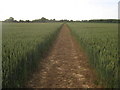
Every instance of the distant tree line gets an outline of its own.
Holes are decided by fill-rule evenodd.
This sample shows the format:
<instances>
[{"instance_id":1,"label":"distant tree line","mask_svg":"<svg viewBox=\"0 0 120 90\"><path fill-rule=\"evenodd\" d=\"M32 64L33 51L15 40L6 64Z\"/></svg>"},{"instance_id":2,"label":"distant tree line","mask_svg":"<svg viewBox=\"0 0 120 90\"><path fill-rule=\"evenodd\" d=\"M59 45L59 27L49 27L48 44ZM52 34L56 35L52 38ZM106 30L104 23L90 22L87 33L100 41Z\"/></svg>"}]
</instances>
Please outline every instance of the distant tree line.
<instances>
[{"instance_id":1,"label":"distant tree line","mask_svg":"<svg viewBox=\"0 0 120 90\"><path fill-rule=\"evenodd\" d=\"M100 22L105 23L120 23L120 20L116 19L99 19L97 20L89 20L87 21L86 19L86 22L90 22L97 23L102 23ZM84 21L83 20L83 22L84 22Z\"/></svg>"},{"instance_id":2,"label":"distant tree line","mask_svg":"<svg viewBox=\"0 0 120 90\"><path fill-rule=\"evenodd\" d=\"M64 19L66 20L60 20L50 19L50 20L43 17L40 19L36 19L31 21L29 20L20 20L18 21L13 18L13 17L9 17L11 18L7 19L4 21L2 22L9 22L22 23L43 23L56 22L84 22L82 23L86 22L90 23L88 22L93 23L120 23L120 19L103 19L89 20L80 20L82 21L78 20L77 21L71 20Z\"/></svg>"}]
</instances>

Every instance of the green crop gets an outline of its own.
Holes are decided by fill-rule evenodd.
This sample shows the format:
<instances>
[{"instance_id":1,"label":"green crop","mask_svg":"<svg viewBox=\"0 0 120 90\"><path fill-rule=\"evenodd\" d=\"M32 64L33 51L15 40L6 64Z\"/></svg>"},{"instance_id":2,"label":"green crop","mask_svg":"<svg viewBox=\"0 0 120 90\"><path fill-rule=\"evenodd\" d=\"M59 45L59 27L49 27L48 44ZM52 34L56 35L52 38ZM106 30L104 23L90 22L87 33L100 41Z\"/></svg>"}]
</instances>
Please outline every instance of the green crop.
<instances>
[{"instance_id":1,"label":"green crop","mask_svg":"<svg viewBox=\"0 0 120 90\"><path fill-rule=\"evenodd\" d=\"M26 79L30 73L31 72L36 68L39 61L43 56L43 54L49 50L49 48L54 40L58 32L61 25L61 23L3 23L3 43L2 48L3 46L2 56L3 60L2 58L3 77L3 87L21 87Z\"/></svg>"},{"instance_id":2,"label":"green crop","mask_svg":"<svg viewBox=\"0 0 120 90\"><path fill-rule=\"evenodd\" d=\"M76 38L82 47L84 48L88 55L90 60L91 65L95 68L101 79L104 85L106 85L108 87L119 87L120 83L118 79L120 76L118 76L118 69L120 69L120 66L118 64L118 26L117 24L97 23L68 23L70 30L71 28L72 33Z\"/></svg>"}]
</instances>

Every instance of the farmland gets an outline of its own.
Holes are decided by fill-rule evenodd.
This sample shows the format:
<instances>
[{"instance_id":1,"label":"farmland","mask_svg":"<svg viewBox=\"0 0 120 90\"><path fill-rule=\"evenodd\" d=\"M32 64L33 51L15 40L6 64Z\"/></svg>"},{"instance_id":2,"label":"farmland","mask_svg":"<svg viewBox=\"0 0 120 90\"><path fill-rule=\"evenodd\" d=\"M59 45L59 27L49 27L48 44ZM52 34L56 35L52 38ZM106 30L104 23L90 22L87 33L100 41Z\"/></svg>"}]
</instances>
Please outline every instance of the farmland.
<instances>
[{"instance_id":1,"label":"farmland","mask_svg":"<svg viewBox=\"0 0 120 90\"><path fill-rule=\"evenodd\" d=\"M3 83L3 87L18 87L39 88L92 88L103 87L99 85L103 85L105 87L119 87L119 82L118 69L120 69L118 62L118 25L114 23L84 23L70 22L72 23L67 23L63 25L62 23L3 23L3 30L2 37L3 35L2 48L2 59Z\"/></svg>"},{"instance_id":2,"label":"farmland","mask_svg":"<svg viewBox=\"0 0 120 90\"><path fill-rule=\"evenodd\" d=\"M47 24L41 23L43 24L35 23L3 23L3 49L2 53L3 59L2 63L3 71L3 87L20 87L20 86L24 81L29 73L32 72L37 65L36 65L45 52L47 52L49 48L57 34L61 25L61 23L55 23Z\"/></svg>"},{"instance_id":3,"label":"farmland","mask_svg":"<svg viewBox=\"0 0 120 90\"><path fill-rule=\"evenodd\" d=\"M72 32L72 35L74 35L79 43L85 50L87 53L88 54L91 65L95 68L101 79L103 84L108 87L119 87L118 76L118 69L120 69L118 63L118 28L117 24L101 23L69 23L68 25Z\"/></svg>"}]
</instances>

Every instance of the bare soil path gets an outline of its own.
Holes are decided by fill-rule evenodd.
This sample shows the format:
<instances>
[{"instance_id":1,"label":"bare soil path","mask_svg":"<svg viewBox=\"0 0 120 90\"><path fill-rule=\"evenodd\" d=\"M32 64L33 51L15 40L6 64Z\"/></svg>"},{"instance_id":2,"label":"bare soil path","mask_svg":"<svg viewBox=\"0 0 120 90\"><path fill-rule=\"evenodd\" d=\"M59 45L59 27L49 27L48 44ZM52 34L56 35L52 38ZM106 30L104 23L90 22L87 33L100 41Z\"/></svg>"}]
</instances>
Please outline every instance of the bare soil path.
<instances>
[{"instance_id":1,"label":"bare soil path","mask_svg":"<svg viewBox=\"0 0 120 90\"><path fill-rule=\"evenodd\" d=\"M33 88L93 88L97 87L94 83L95 79L94 78L95 76L88 63L87 57L81 49L80 51L80 48L76 41L74 39L71 35L70 31L67 26L68 25L63 25L62 29L61 30L55 43L54 44L52 49L49 55L40 63L40 67L39 67L37 72L33 74L32 79L27 82L26 87Z\"/></svg>"}]
</instances>

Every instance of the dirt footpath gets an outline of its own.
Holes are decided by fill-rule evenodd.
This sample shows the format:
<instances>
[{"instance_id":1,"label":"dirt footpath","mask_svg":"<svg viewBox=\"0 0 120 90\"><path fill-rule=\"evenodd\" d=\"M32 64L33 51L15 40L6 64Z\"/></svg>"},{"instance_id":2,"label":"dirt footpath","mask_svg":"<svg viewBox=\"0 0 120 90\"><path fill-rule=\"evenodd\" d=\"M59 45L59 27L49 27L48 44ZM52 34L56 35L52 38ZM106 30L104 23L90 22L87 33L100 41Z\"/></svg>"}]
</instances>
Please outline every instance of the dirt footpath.
<instances>
[{"instance_id":1,"label":"dirt footpath","mask_svg":"<svg viewBox=\"0 0 120 90\"><path fill-rule=\"evenodd\" d=\"M70 31L67 26L68 25L63 25L63 26L59 34L57 39L54 44L52 50L51 50L49 55L40 63L40 67L39 67L37 72L33 74L32 79L27 82L26 87L33 88L93 88L98 87L94 84L95 80L95 76L93 72L90 68L88 64L88 61L86 56L83 51L82 51L77 43L71 35Z\"/></svg>"}]
</instances>

